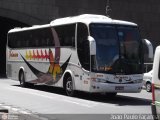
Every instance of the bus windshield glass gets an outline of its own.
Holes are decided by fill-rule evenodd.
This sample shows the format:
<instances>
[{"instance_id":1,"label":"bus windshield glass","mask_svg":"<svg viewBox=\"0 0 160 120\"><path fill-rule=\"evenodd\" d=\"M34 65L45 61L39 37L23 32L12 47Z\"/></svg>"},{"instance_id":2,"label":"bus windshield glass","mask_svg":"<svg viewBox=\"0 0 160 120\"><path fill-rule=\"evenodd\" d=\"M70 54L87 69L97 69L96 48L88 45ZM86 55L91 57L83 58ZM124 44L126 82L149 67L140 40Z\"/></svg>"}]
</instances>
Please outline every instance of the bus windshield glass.
<instances>
[{"instance_id":1,"label":"bus windshield glass","mask_svg":"<svg viewBox=\"0 0 160 120\"><path fill-rule=\"evenodd\" d=\"M96 60L95 65L92 65L92 70L98 72L103 72L117 74L132 74L141 73L142 71L142 61L141 47L142 43L141 43L139 31L137 27L135 26L112 25L106 24L97 24L94 23L90 24L90 32L91 36L95 39L96 43Z\"/></svg>"}]
</instances>

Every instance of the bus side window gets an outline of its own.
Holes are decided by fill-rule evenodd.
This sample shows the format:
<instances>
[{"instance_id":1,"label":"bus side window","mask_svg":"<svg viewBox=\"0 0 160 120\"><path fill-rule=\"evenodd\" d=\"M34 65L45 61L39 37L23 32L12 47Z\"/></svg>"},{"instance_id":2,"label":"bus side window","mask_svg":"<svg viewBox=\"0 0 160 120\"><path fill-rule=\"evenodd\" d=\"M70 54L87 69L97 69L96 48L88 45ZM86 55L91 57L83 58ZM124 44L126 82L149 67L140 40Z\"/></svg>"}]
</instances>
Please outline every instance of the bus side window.
<instances>
[{"instance_id":1,"label":"bus side window","mask_svg":"<svg viewBox=\"0 0 160 120\"><path fill-rule=\"evenodd\" d=\"M38 48L50 46L54 46L54 40L52 38L52 34L50 28L41 28L43 29L36 30L32 30L29 34L28 36L26 31L26 38L25 36L26 40L24 41L29 41L29 43L28 47L38 47Z\"/></svg>"},{"instance_id":2,"label":"bus side window","mask_svg":"<svg viewBox=\"0 0 160 120\"><path fill-rule=\"evenodd\" d=\"M25 35L27 34L24 34L24 32L21 32L17 34L17 38L16 42L19 42L20 44L20 46L15 46L19 48L27 47L28 46L27 42L29 41L27 35L29 34Z\"/></svg>"},{"instance_id":3,"label":"bus side window","mask_svg":"<svg viewBox=\"0 0 160 120\"><path fill-rule=\"evenodd\" d=\"M45 31L45 38L47 42L47 46L55 46L54 39L52 35L52 31L51 28L46 28Z\"/></svg>"},{"instance_id":4,"label":"bus side window","mask_svg":"<svg viewBox=\"0 0 160 120\"><path fill-rule=\"evenodd\" d=\"M16 39L17 39L16 34L18 33L9 33L8 38L8 46L11 48L15 48L16 46L16 42L17 44ZM19 44L20 44L20 43L19 42Z\"/></svg>"},{"instance_id":5,"label":"bus side window","mask_svg":"<svg viewBox=\"0 0 160 120\"><path fill-rule=\"evenodd\" d=\"M87 39L88 35L88 30L86 25L81 23L78 23L77 32L77 49L79 60L83 68L87 70L90 70L90 61L89 42Z\"/></svg>"},{"instance_id":6,"label":"bus side window","mask_svg":"<svg viewBox=\"0 0 160 120\"><path fill-rule=\"evenodd\" d=\"M73 24L69 24L69 25L58 26L54 27L58 35L60 41L60 45L63 46L68 46L75 47L75 26L77 25Z\"/></svg>"}]
</instances>

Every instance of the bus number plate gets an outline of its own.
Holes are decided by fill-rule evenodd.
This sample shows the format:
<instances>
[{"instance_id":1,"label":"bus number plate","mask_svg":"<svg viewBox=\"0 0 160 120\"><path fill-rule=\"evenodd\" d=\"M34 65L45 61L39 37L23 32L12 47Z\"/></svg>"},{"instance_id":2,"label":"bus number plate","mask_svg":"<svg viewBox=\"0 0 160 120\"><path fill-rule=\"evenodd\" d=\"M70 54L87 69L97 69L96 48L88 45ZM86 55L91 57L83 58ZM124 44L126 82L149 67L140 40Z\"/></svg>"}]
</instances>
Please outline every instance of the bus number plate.
<instances>
[{"instance_id":1,"label":"bus number plate","mask_svg":"<svg viewBox=\"0 0 160 120\"><path fill-rule=\"evenodd\" d=\"M124 90L124 86L117 86L116 85L115 90Z\"/></svg>"}]
</instances>

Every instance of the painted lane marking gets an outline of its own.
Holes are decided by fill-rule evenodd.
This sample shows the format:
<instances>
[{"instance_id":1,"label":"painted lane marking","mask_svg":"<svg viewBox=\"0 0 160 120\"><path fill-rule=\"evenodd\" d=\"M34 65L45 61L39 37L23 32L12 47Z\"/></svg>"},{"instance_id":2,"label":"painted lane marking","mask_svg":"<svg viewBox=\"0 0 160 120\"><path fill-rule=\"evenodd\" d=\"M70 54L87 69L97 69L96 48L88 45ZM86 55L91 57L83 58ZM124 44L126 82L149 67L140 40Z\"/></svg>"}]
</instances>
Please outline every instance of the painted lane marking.
<instances>
[{"instance_id":1,"label":"painted lane marking","mask_svg":"<svg viewBox=\"0 0 160 120\"><path fill-rule=\"evenodd\" d=\"M98 104L92 105L87 104L74 101L66 99L63 101L70 103L82 106L90 108L96 106Z\"/></svg>"},{"instance_id":2,"label":"painted lane marking","mask_svg":"<svg viewBox=\"0 0 160 120\"><path fill-rule=\"evenodd\" d=\"M61 101L62 101L74 104L81 106L90 108L93 107L97 106L99 103L94 102L85 100L78 99L76 98L72 98L65 96L65 98L64 100L64 96L60 95L52 96L43 95L38 93L33 93L33 91L27 91L23 90L23 91L20 89L16 89L12 87L8 88L5 88L11 90L12 91L21 92L22 93L29 94L42 97L47 98L52 100Z\"/></svg>"}]
</instances>

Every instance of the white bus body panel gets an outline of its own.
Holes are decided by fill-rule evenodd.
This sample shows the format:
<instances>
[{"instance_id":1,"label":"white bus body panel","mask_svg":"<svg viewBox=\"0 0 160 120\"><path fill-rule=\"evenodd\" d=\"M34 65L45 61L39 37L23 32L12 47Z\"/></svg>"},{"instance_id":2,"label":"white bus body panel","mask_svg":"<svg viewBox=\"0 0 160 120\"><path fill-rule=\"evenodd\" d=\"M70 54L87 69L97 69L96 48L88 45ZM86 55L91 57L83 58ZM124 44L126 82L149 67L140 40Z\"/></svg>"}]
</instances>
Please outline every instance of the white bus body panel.
<instances>
[{"instance_id":1,"label":"white bus body panel","mask_svg":"<svg viewBox=\"0 0 160 120\"><path fill-rule=\"evenodd\" d=\"M74 83L74 89L77 90L89 92L136 92L140 92L142 84L137 83L137 84L132 82L138 80L136 81L142 80L142 75L113 75L98 73L93 73L85 70L81 68L82 67L77 65L79 64L74 64L79 62L78 59L74 59L78 57L75 50L70 48L66 49L67 48L61 48L61 55L60 64L62 65L69 56L71 55L70 61L67 68L65 72L59 81L55 84L52 85L54 86L63 87L63 77L65 73L69 71L71 73ZM29 49L25 50L18 50L20 51L15 50L9 51L8 57L7 68L7 75L9 78L18 80L18 77L20 69L23 68L24 72L25 72L26 82L30 82L32 80L37 79L37 78L23 60L21 56L21 55L25 57L26 57L27 52L31 52L36 49ZM34 67L42 72L47 73L50 64L48 59L41 59L43 58L36 59L28 58L29 63ZM44 51L48 49L47 48L45 49L37 49L38 51L42 51L44 54ZM53 54L55 52L53 48L52 50ZM126 83L131 83L129 84Z\"/></svg>"},{"instance_id":2,"label":"white bus body panel","mask_svg":"<svg viewBox=\"0 0 160 120\"><path fill-rule=\"evenodd\" d=\"M160 113L160 79L158 74L159 74L160 67L159 69L160 65L160 47L159 45L156 49L154 58L153 69L153 73L152 82L154 86L154 90L151 92L155 92L153 93L155 96L155 102L154 100L156 108L156 109L158 116Z\"/></svg>"}]
</instances>

